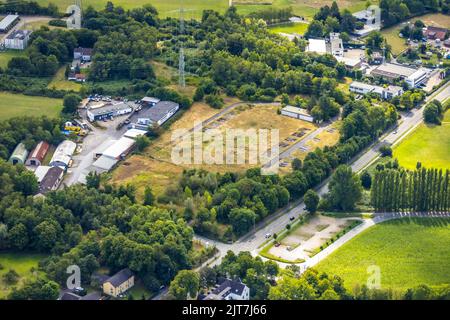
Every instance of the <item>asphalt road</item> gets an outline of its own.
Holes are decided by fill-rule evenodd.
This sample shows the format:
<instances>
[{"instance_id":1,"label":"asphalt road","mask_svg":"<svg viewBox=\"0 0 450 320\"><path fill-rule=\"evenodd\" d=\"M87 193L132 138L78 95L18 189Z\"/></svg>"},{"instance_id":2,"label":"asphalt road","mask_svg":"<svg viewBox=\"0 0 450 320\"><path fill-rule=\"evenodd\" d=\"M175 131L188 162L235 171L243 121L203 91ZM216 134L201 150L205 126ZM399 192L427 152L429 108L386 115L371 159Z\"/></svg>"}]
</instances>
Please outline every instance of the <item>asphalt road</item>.
<instances>
[{"instance_id":1,"label":"asphalt road","mask_svg":"<svg viewBox=\"0 0 450 320\"><path fill-rule=\"evenodd\" d=\"M279 233L284 230L287 224L292 223L290 217L298 218L301 215L305 214L304 203L301 201L292 208L281 212L275 217L268 218L273 220L269 222L264 221L255 227L255 231L248 232L248 234L232 244L226 244L198 237L201 240L217 247L220 257L209 265L214 265L220 263L221 258L230 250L236 253L243 251L249 251L256 255L259 247L266 241L266 234L270 234ZM377 144L372 147L351 163L351 167L354 172L360 171L375 161L379 156L379 147L384 144L389 144L393 145L399 142L405 137L421 123L423 119L423 112L424 106L420 109L415 109L403 117L399 126L394 130L382 137ZM425 100L428 102L435 99L442 102L450 98L450 82L449 82ZM328 183L325 183L317 189L318 194L322 196L328 191Z\"/></svg>"}]
</instances>

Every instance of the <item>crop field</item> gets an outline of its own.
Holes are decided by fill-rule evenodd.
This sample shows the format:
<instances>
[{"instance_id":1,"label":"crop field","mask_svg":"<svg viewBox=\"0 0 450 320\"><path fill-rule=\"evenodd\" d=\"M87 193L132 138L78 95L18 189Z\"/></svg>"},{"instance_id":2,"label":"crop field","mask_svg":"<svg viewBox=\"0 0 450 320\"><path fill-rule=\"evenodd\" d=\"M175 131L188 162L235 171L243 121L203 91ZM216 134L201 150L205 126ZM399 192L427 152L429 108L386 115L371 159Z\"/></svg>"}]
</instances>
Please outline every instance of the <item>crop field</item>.
<instances>
[{"instance_id":1,"label":"crop field","mask_svg":"<svg viewBox=\"0 0 450 320\"><path fill-rule=\"evenodd\" d=\"M3 268L0 268L0 300L6 297L11 290L13 286L20 286L24 280L36 278L40 274L37 270L38 266L38 262L46 257L44 255L36 254L14 253L0 253L0 266ZM11 269L15 271L19 274L19 278L17 284L9 284L5 283L3 279L3 275L7 273ZM32 272L32 267L34 269Z\"/></svg>"},{"instance_id":2,"label":"crop field","mask_svg":"<svg viewBox=\"0 0 450 320\"><path fill-rule=\"evenodd\" d=\"M13 117L29 115L36 116L41 116L45 115L49 117L57 117L62 109L62 100L44 97L30 96L25 95L0 92L0 120L8 119Z\"/></svg>"},{"instance_id":3,"label":"crop field","mask_svg":"<svg viewBox=\"0 0 450 320\"><path fill-rule=\"evenodd\" d=\"M206 9L212 9L223 13L227 9L229 0L178 0L174 1L160 0L111 0L116 5L128 9L136 7L141 7L146 4L151 4L156 7L161 17L178 17L181 4L185 7L185 19L201 19L202 11ZM332 0L237 0L235 2L239 13L246 14L271 7L278 8L284 8L292 6L294 14L310 18L313 17L320 7L327 4L331 6ZM338 5L342 8L348 8L351 12L361 10L366 6L366 0L337 0ZM64 11L74 1L70 0L37 0L38 3L46 5L50 2L54 3ZM82 5L86 7L90 5L96 9L100 9L104 8L108 0L84 0Z\"/></svg>"},{"instance_id":4,"label":"crop field","mask_svg":"<svg viewBox=\"0 0 450 320\"><path fill-rule=\"evenodd\" d=\"M450 168L450 158L449 154L450 146L450 110L448 110L445 115L442 125L438 126L434 125L422 124L399 144L394 150L394 157L398 158L400 165L413 170L419 160L423 166L428 167L447 169Z\"/></svg>"},{"instance_id":5,"label":"crop field","mask_svg":"<svg viewBox=\"0 0 450 320\"><path fill-rule=\"evenodd\" d=\"M351 291L357 284L361 285L366 283L369 276L367 268L371 266L379 266L381 273L381 287L402 290L422 284L433 286L437 285L450 284L450 274L447 269L450 264L450 220L435 218L417 218L415 219L402 219L385 222L377 225L363 232L345 244L315 267L320 271L338 275L343 278L345 286Z\"/></svg>"}]
</instances>

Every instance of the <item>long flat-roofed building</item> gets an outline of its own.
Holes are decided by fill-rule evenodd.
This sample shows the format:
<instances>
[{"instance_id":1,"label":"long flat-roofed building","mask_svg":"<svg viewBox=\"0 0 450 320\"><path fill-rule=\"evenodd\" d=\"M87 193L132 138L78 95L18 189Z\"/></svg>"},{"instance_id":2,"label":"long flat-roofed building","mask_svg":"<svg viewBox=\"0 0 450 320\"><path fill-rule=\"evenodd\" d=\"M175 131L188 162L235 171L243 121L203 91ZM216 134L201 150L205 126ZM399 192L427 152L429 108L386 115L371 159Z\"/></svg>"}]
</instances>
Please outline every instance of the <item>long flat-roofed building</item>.
<instances>
[{"instance_id":1,"label":"long flat-roofed building","mask_svg":"<svg viewBox=\"0 0 450 320\"><path fill-rule=\"evenodd\" d=\"M290 117L310 122L314 122L314 118L309 114L307 110L288 105L282 109L281 110L281 114Z\"/></svg>"},{"instance_id":2,"label":"long flat-roofed building","mask_svg":"<svg viewBox=\"0 0 450 320\"><path fill-rule=\"evenodd\" d=\"M5 33L9 31L18 23L20 19L19 15L7 15L0 23L0 31L1 33Z\"/></svg>"},{"instance_id":3,"label":"long flat-roofed building","mask_svg":"<svg viewBox=\"0 0 450 320\"><path fill-rule=\"evenodd\" d=\"M132 126L137 129L146 130L151 125L161 125L165 122L176 113L179 109L179 104L174 102L168 101L160 101L152 107L145 109L141 110L139 114L136 122Z\"/></svg>"},{"instance_id":4,"label":"long flat-roofed building","mask_svg":"<svg viewBox=\"0 0 450 320\"><path fill-rule=\"evenodd\" d=\"M110 118L116 116L124 115L132 112L133 108L125 102L121 102L114 104L107 104L100 107L95 108L91 108L87 110L87 116L91 122L105 119Z\"/></svg>"},{"instance_id":5,"label":"long flat-roofed building","mask_svg":"<svg viewBox=\"0 0 450 320\"><path fill-rule=\"evenodd\" d=\"M425 82L428 78L428 71L423 68L418 69L407 66L396 64L390 63L386 63L379 66L372 70L371 75L382 78L389 81L393 81L399 79L405 80L407 84L411 87L416 87Z\"/></svg>"}]
</instances>

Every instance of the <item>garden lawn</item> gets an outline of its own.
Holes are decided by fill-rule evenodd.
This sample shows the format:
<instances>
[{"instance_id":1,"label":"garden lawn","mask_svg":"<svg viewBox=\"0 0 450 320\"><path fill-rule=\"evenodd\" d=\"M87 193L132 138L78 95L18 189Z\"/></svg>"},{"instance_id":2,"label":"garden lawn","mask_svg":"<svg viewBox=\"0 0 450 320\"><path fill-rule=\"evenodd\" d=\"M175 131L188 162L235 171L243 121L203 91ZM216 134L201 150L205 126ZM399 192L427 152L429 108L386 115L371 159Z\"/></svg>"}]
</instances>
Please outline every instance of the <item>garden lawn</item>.
<instances>
[{"instance_id":1,"label":"garden lawn","mask_svg":"<svg viewBox=\"0 0 450 320\"><path fill-rule=\"evenodd\" d=\"M38 270L33 273L29 270L34 267L37 270L39 261L46 257L43 255L37 254L17 253L0 253L0 264L3 268L0 269L0 300L6 297L12 288L12 286L7 286L3 281L3 275L11 269L15 270L19 274L20 278L18 283L13 286L19 286L24 280L36 278L39 273Z\"/></svg>"},{"instance_id":2,"label":"garden lawn","mask_svg":"<svg viewBox=\"0 0 450 320\"><path fill-rule=\"evenodd\" d=\"M445 115L442 125L438 126L434 125L422 124L400 143L394 150L394 157L398 158L400 165L413 170L419 160L425 167L441 168L444 169L450 168L450 110L448 110Z\"/></svg>"},{"instance_id":3,"label":"garden lawn","mask_svg":"<svg viewBox=\"0 0 450 320\"><path fill-rule=\"evenodd\" d=\"M366 283L369 276L367 268L374 265L379 266L381 273L381 287L402 290L422 284L432 286L446 284L450 284L450 275L448 271L450 264L450 219L428 218L417 218L415 219L402 219L389 221L376 225L357 236L344 245L316 266L319 271L338 275L343 278L345 286L351 290L357 284L361 285Z\"/></svg>"},{"instance_id":4,"label":"garden lawn","mask_svg":"<svg viewBox=\"0 0 450 320\"><path fill-rule=\"evenodd\" d=\"M23 116L41 116L45 115L49 117L57 117L62 109L62 100L44 97L29 96L4 92L0 92L0 121L14 117Z\"/></svg>"},{"instance_id":5,"label":"garden lawn","mask_svg":"<svg viewBox=\"0 0 450 320\"><path fill-rule=\"evenodd\" d=\"M55 75L50 83L49 82L48 88L53 89L59 90L72 91L79 92L82 87L82 84L72 81L67 80L65 76L66 67L61 67Z\"/></svg>"}]
</instances>

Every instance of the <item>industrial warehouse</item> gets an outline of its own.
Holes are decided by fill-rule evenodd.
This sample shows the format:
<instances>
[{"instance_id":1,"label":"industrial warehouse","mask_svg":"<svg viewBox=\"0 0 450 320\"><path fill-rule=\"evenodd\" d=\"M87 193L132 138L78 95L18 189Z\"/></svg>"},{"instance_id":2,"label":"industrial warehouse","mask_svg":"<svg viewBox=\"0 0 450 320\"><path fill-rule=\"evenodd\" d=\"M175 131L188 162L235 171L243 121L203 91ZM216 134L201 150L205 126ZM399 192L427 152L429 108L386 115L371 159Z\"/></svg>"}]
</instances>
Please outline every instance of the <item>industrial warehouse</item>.
<instances>
[{"instance_id":1,"label":"industrial warehouse","mask_svg":"<svg viewBox=\"0 0 450 320\"><path fill-rule=\"evenodd\" d=\"M6 33L12 29L20 20L20 19L19 15L7 15L0 23L0 32L2 33Z\"/></svg>"}]
</instances>

